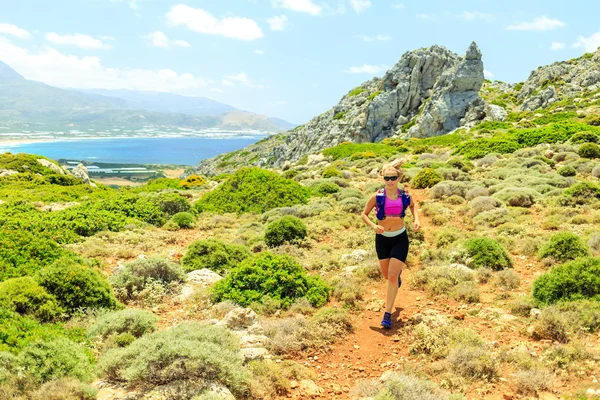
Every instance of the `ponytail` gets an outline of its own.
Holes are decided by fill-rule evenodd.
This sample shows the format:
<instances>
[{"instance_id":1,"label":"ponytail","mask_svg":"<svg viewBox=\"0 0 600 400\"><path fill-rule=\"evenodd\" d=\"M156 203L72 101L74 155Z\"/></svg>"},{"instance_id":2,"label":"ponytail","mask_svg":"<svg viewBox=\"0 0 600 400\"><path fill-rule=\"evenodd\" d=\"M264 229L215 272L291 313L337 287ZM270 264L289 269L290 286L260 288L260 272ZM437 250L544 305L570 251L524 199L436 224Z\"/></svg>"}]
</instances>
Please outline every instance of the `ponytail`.
<instances>
[{"instance_id":1,"label":"ponytail","mask_svg":"<svg viewBox=\"0 0 600 400\"><path fill-rule=\"evenodd\" d=\"M405 158L399 158L387 164L383 165L382 169L380 171L380 175L384 176L384 171L389 170L395 170L400 178L402 178L403 174L403 169L402 171L401 165L405 162Z\"/></svg>"}]
</instances>

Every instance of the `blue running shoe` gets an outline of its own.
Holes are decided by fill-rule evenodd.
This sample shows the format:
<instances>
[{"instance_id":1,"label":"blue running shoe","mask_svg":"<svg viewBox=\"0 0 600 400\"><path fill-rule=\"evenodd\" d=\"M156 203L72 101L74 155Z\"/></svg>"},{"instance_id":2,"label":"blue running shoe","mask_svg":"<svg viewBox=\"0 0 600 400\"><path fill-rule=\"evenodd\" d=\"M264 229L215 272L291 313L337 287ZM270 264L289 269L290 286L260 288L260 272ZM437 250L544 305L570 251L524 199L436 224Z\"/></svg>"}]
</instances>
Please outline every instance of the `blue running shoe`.
<instances>
[{"instance_id":1,"label":"blue running shoe","mask_svg":"<svg viewBox=\"0 0 600 400\"><path fill-rule=\"evenodd\" d=\"M392 314L388 312L385 312L384 315L381 325L382 326L387 329L390 329L392 326L391 318Z\"/></svg>"},{"instance_id":2,"label":"blue running shoe","mask_svg":"<svg viewBox=\"0 0 600 400\"><path fill-rule=\"evenodd\" d=\"M401 270L398 276L398 287L401 287L402 283L401 274L402 274L402 270Z\"/></svg>"}]
</instances>

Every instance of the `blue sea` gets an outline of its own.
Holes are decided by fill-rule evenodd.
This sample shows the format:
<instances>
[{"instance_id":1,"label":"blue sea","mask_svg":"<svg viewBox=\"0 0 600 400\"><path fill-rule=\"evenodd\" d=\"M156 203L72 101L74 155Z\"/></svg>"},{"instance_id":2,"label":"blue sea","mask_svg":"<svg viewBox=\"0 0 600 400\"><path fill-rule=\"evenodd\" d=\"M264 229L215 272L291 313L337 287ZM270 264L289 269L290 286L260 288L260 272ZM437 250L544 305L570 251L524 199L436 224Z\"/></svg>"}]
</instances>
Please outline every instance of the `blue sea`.
<instances>
[{"instance_id":1,"label":"blue sea","mask_svg":"<svg viewBox=\"0 0 600 400\"><path fill-rule=\"evenodd\" d=\"M267 136L265 134L239 137L232 136L226 137L189 137L115 138L87 139L79 140L75 139L2 145L0 143L0 153L7 151L14 153L22 152L41 155L53 159L65 159L81 161L116 163L196 165L201 160L243 148Z\"/></svg>"}]
</instances>

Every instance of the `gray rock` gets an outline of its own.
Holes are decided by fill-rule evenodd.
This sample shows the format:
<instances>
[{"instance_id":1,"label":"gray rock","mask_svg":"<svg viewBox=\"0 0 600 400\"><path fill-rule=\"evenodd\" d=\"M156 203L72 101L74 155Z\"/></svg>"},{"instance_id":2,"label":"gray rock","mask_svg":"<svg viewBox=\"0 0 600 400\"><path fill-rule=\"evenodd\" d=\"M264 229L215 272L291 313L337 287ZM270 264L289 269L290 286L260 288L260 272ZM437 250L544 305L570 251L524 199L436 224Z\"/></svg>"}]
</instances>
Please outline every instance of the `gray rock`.
<instances>
[{"instance_id":1,"label":"gray rock","mask_svg":"<svg viewBox=\"0 0 600 400\"><path fill-rule=\"evenodd\" d=\"M0 177L5 177L13 175L19 174L19 172L14 170L0 169Z\"/></svg>"},{"instance_id":2,"label":"gray rock","mask_svg":"<svg viewBox=\"0 0 600 400\"><path fill-rule=\"evenodd\" d=\"M368 254L368 251L362 249L358 249L353 251L353 252L349 254L345 254L341 256L341 262L344 263L349 261L356 262L360 262L364 260Z\"/></svg>"},{"instance_id":3,"label":"gray rock","mask_svg":"<svg viewBox=\"0 0 600 400\"><path fill-rule=\"evenodd\" d=\"M192 271L187 274L187 282L195 284L201 286L211 286L223 278L218 274L209 269L205 268L204 269L196 270Z\"/></svg>"},{"instance_id":4,"label":"gray rock","mask_svg":"<svg viewBox=\"0 0 600 400\"><path fill-rule=\"evenodd\" d=\"M539 318L541 314L541 310L536 308L532 308L530 311L530 316L536 319L538 319Z\"/></svg>"},{"instance_id":5,"label":"gray rock","mask_svg":"<svg viewBox=\"0 0 600 400\"><path fill-rule=\"evenodd\" d=\"M224 326L232 330L240 330L249 327L253 325L257 322L257 315L252 309L246 308L237 307L228 312L223 319L216 325Z\"/></svg>"},{"instance_id":6,"label":"gray rock","mask_svg":"<svg viewBox=\"0 0 600 400\"><path fill-rule=\"evenodd\" d=\"M74 177L81 179L85 183L93 187L97 187L96 186L93 182L91 182L89 177L87 168L82 164L80 162L77 167L73 168L71 172Z\"/></svg>"},{"instance_id":7,"label":"gray rock","mask_svg":"<svg viewBox=\"0 0 600 400\"><path fill-rule=\"evenodd\" d=\"M66 175L65 171L62 168L55 164L45 159L37 159L37 162L43 166L48 168L62 175Z\"/></svg>"},{"instance_id":8,"label":"gray rock","mask_svg":"<svg viewBox=\"0 0 600 400\"><path fill-rule=\"evenodd\" d=\"M247 361L262 359L269 355L269 351L264 348L242 348L241 350L240 348L240 353L244 360Z\"/></svg>"},{"instance_id":9,"label":"gray rock","mask_svg":"<svg viewBox=\"0 0 600 400\"><path fill-rule=\"evenodd\" d=\"M521 110L528 111L532 111L540 108L544 108L557 101L558 101L558 96L556 90L554 86L549 86L549 87L541 91L537 94L527 98L523 103L520 108Z\"/></svg>"}]
</instances>

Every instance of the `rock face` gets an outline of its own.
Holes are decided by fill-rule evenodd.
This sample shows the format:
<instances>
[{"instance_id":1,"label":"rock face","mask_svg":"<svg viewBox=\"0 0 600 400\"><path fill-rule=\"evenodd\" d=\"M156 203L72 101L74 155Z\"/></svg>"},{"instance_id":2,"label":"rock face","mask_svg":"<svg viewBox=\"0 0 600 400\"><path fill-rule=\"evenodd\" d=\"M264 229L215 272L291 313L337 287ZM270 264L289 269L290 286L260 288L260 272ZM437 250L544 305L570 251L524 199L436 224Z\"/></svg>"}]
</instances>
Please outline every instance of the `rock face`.
<instances>
[{"instance_id":1,"label":"rock face","mask_svg":"<svg viewBox=\"0 0 600 400\"><path fill-rule=\"evenodd\" d=\"M94 186L96 185L94 184L90 181L87 168L82 164L81 163L76 166L78 167L73 168L71 172L73 176L80 179L84 181L84 183Z\"/></svg>"},{"instance_id":2,"label":"rock face","mask_svg":"<svg viewBox=\"0 0 600 400\"><path fill-rule=\"evenodd\" d=\"M530 111L546 107L562 97L575 97L586 92L594 92L600 89L600 49L593 53L586 53L581 58L554 63L550 65L540 67L533 71L525 82L517 97L522 101L521 110Z\"/></svg>"},{"instance_id":3,"label":"rock face","mask_svg":"<svg viewBox=\"0 0 600 400\"><path fill-rule=\"evenodd\" d=\"M43 166L48 168L62 175L66 175L65 171L60 167L53 163L47 160L43 159L38 159L37 162Z\"/></svg>"},{"instance_id":4,"label":"rock face","mask_svg":"<svg viewBox=\"0 0 600 400\"><path fill-rule=\"evenodd\" d=\"M404 54L399 61L381 78L374 78L351 90L334 107L294 130L269 138L246 148L244 152L228 156L227 163L222 163L219 157L201 162L190 174L196 172L207 175L230 171L238 166L253 165L264 167L281 167L287 162L295 162L304 156L344 142L377 142L392 136L417 137L427 137L445 134L465 124L498 117L500 113L497 109L487 107L478 94L484 79L481 54L476 44L472 43L463 58L440 46L418 49Z\"/></svg>"}]
</instances>

